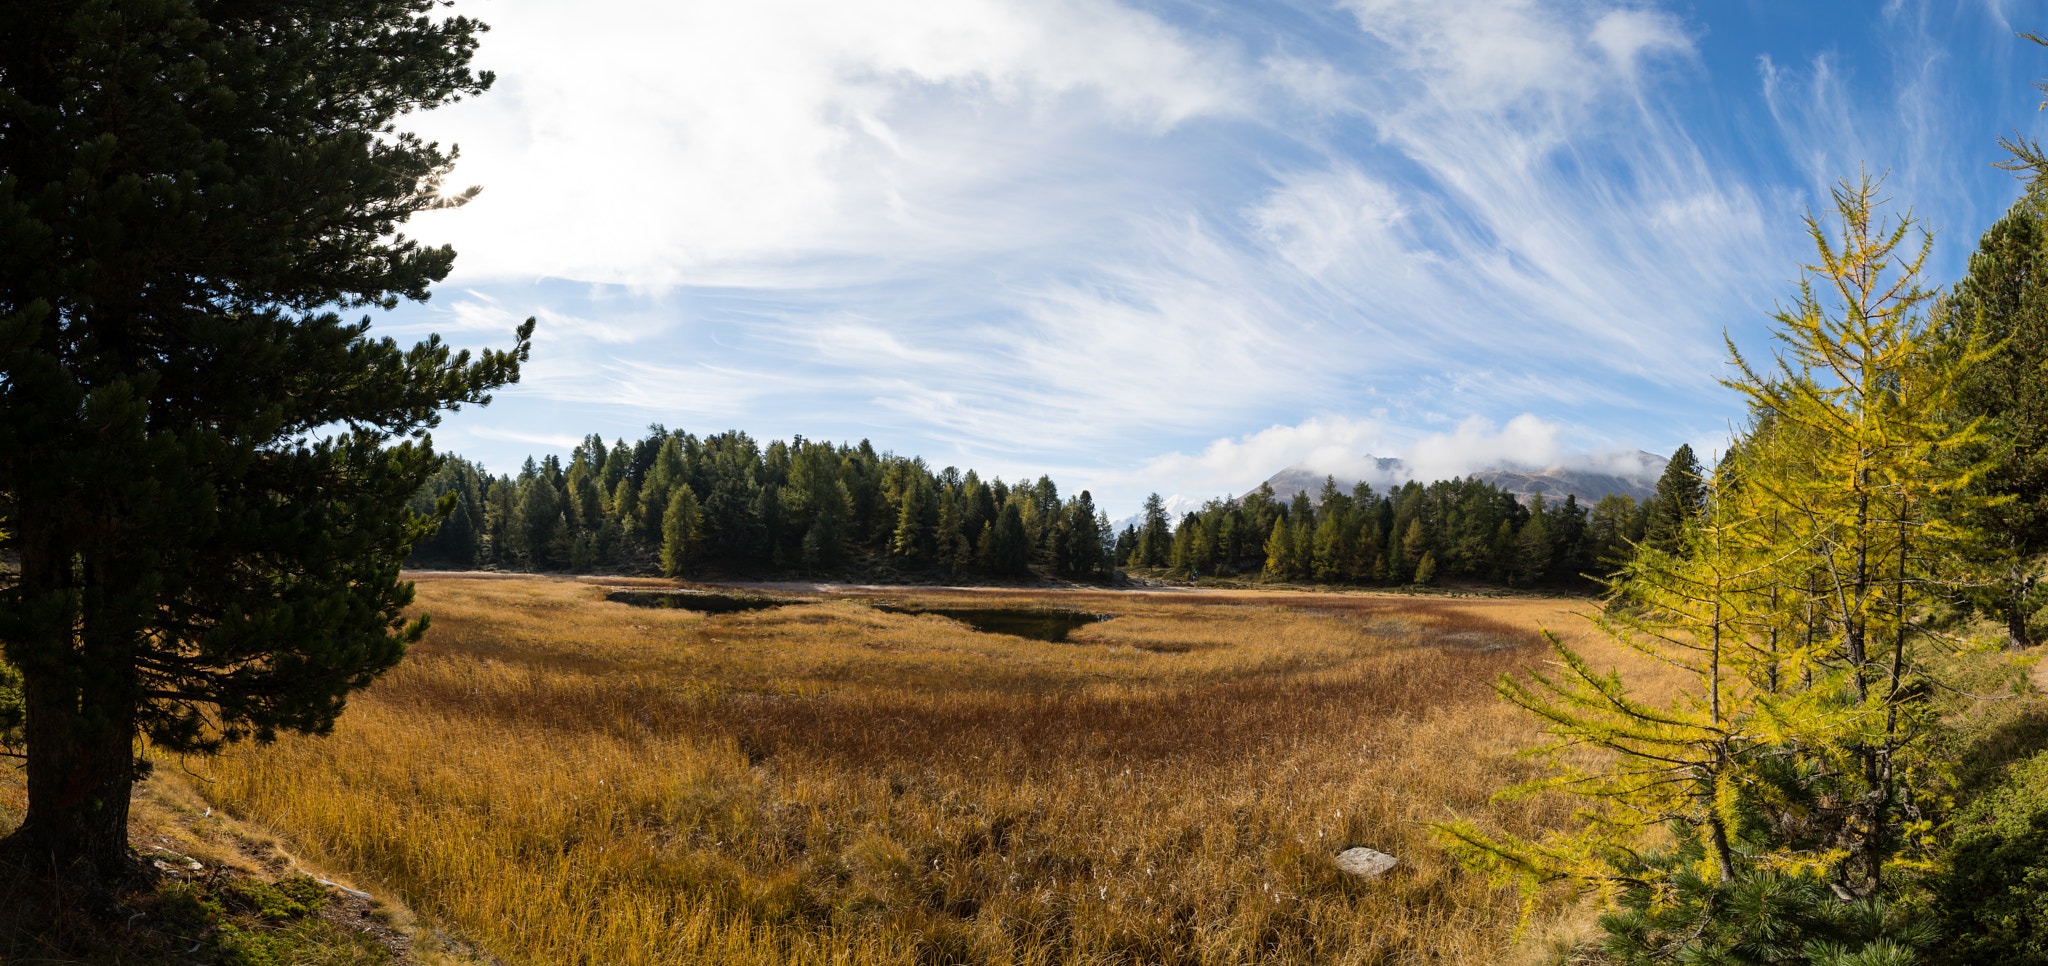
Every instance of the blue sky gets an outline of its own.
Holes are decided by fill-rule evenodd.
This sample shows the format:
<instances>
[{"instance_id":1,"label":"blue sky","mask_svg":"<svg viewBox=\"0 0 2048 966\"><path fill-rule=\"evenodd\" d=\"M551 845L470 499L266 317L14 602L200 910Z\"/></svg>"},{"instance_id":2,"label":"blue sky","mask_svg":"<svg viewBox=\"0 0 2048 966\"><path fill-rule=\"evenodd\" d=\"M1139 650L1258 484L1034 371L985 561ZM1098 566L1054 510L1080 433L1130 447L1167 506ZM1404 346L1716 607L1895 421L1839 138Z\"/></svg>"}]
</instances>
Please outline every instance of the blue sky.
<instances>
[{"instance_id":1,"label":"blue sky","mask_svg":"<svg viewBox=\"0 0 2048 966\"><path fill-rule=\"evenodd\" d=\"M1888 195L1937 232L1929 283L1953 281L1976 237L2019 193L2014 175L1993 168L2001 134L2048 135L2034 81L2048 76L2048 51L2014 35L2048 27L2048 3L1542 2L1535 0L1360 0L1269 4L1079 0L464 1L457 9L492 24L478 60L499 78L487 96L412 118L411 128L463 151L451 183L485 187L469 207L417 217L407 232L461 253L432 299L376 318L377 332L405 339L436 330L458 345L504 345L518 319L541 319L524 381L445 421L435 442L501 473L594 432L633 440L653 421L681 430L855 441L1011 479L1045 473L1123 515L1150 491L1198 497L1239 491L1303 458L1339 472L1363 453L1404 456L1443 476L1504 459L1541 463L1573 454L1717 446L1740 407L1725 388L1724 332L1747 352L1767 353L1766 322L1811 251L1800 219L1839 178L1886 172Z\"/></svg>"}]
</instances>

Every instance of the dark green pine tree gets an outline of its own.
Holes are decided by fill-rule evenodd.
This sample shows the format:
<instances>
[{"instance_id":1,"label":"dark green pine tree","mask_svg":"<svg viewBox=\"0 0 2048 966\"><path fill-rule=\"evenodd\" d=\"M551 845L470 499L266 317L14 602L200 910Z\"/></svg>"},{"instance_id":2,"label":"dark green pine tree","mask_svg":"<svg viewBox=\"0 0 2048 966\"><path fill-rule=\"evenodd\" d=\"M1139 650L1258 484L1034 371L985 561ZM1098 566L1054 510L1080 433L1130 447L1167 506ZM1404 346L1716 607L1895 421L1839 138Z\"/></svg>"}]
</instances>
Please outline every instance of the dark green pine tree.
<instances>
[{"instance_id":1,"label":"dark green pine tree","mask_svg":"<svg viewBox=\"0 0 2048 966\"><path fill-rule=\"evenodd\" d=\"M1085 578L1094 576L1104 569L1103 550L1103 534L1091 493L1084 489L1071 503L1066 512L1063 569L1067 575Z\"/></svg>"},{"instance_id":2,"label":"dark green pine tree","mask_svg":"<svg viewBox=\"0 0 2048 966\"><path fill-rule=\"evenodd\" d=\"M1263 568L1266 576L1277 579L1286 579L1290 577L1292 564L1296 552L1293 529L1285 517L1275 517L1269 537L1264 543L1265 561Z\"/></svg>"},{"instance_id":3,"label":"dark green pine tree","mask_svg":"<svg viewBox=\"0 0 2048 966\"><path fill-rule=\"evenodd\" d=\"M1978 510L1977 526L1999 544L2000 573L1970 594L1973 604L2006 625L2011 648L2029 647L2038 639L2034 618L2044 603L2040 558L2048 549L2048 246L2042 221L2048 202L2048 187L2038 175L2027 194L1982 236L1964 277L1942 315L1946 326L1957 336L1975 335L1997 351L1968 372L1961 394L1961 418L1984 418L1988 437L1998 449L1992 470L1977 484L1983 491L2011 501Z\"/></svg>"},{"instance_id":4,"label":"dark green pine tree","mask_svg":"<svg viewBox=\"0 0 2048 966\"><path fill-rule=\"evenodd\" d=\"M937 494L939 509L938 521L934 536L937 547L937 562L950 573L959 573L972 559L971 545L966 536L959 508L960 498L958 488L949 487Z\"/></svg>"},{"instance_id":5,"label":"dark green pine tree","mask_svg":"<svg viewBox=\"0 0 2048 966\"><path fill-rule=\"evenodd\" d=\"M1668 552L1677 548L1685 522L1698 517L1706 499L1703 471L1689 444L1680 446L1670 459L1656 486L1655 495L1647 502L1642 541L1648 546Z\"/></svg>"},{"instance_id":6,"label":"dark green pine tree","mask_svg":"<svg viewBox=\"0 0 2048 966\"><path fill-rule=\"evenodd\" d=\"M1013 499L1005 502L999 512L992 532L988 557L988 567L998 575L1018 577L1027 575L1031 549L1029 535L1023 523L1019 502Z\"/></svg>"},{"instance_id":7,"label":"dark green pine tree","mask_svg":"<svg viewBox=\"0 0 2048 966\"><path fill-rule=\"evenodd\" d=\"M1173 527L1160 497L1156 492L1148 495L1143 507L1143 522L1137 539L1138 555L1132 562L1134 566L1155 567L1166 566L1170 556L1173 538Z\"/></svg>"},{"instance_id":8,"label":"dark green pine tree","mask_svg":"<svg viewBox=\"0 0 2048 966\"><path fill-rule=\"evenodd\" d=\"M1541 583L1549 576L1554 557L1555 542L1551 527L1551 514L1539 492L1531 500L1529 519L1516 535L1516 582L1527 585Z\"/></svg>"},{"instance_id":9,"label":"dark green pine tree","mask_svg":"<svg viewBox=\"0 0 2048 966\"><path fill-rule=\"evenodd\" d=\"M898 511L896 527L890 546L892 553L911 561L921 561L929 538L924 522L926 503L930 501L929 484L923 474L919 472L903 491Z\"/></svg>"},{"instance_id":10,"label":"dark green pine tree","mask_svg":"<svg viewBox=\"0 0 2048 966\"><path fill-rule=\"evenodd\" d=\"M528 350L530 319L511 350L470 359L432 338L408 350L326 310L421 300L450 269L455 253L393 236L411 213L461 203L438 192L454 154L395 130L398 116L485 90L491 79L468 68L482 25L424 0L344 0L240 4L177 0L43 0L0 8L0 491L20 572L0 592L0 645L22 674L26 708L28 809L7 845L28 867L116 877L129 866L127 819L139 735L165 750L208 753L234 740L330 729L349 694L395 664L427 624L400 616L414 596L398 572L410 546L433 531L406 503L441 464L424 433L448 410L515 379Z\"/></svg>"},{"instance_id":11,"label":"dark green pine tree","mask_svg":"<svg viewBox=\"0 0 2048 966\"><path fill-rule=\"evenodd\" d=\"M662 537L659 557L662 573L671 576L679 575L696 560L701 552L704 528L701 508L693 490L686 482L673 487L668 506L664 507Z\"/></svg>"},{"instance_id":12,"label":"dark green pine tree","mask_svg":"<svg viewBox=\"0 0 2048 966\"><path fill-rule=\"evenodd\" d=\"M513 525L516 529L514 542L525 566L535 570L548 569L557 562L553 559L553 537L562 512L555 490L530 457L518 480Z\"/></svg>"}]
</instances>

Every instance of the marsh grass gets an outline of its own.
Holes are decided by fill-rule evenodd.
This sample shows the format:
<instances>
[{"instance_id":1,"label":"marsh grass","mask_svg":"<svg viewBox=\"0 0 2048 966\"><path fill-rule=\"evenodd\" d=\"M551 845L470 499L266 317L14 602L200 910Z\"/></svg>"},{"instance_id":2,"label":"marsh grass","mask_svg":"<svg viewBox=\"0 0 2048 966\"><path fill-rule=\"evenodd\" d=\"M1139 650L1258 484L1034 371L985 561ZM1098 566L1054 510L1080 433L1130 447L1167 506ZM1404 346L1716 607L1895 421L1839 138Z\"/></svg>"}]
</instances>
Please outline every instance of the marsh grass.
<instances>
[{"instance_id":1,"label":"marsh grass","mask_svg":"<svg viewBox=\"0 0 2048 966\"><path fill-rule=\"evenodd\" d=\"M1520 901L1458 870L1415 823L1461 812L1524 833L1566 818L1556 803L1489 804L1490 792L1525 776L1513 753L1532 729L1491 697L1492 677L1541 656L1531 623L1441 601L1341 595L1139 595L1078 592L889 592L871 600L928 607L1060 607L1113 615L1056 643L979 633L937 615L889 614L848 598L724 615L628 607L587 581L432 579L419 586L434 629L402 666L355 699L333 735L244 749L193 767L211 773L213 801L286 836L310 859L398 893L513 963L1496 963L1506 956ZM1355 844L1395 853L1403 864L1377 883L1347 878L1329 856ZM1584 917L1561 903L1538 909L1537 933Z\"/></svg>"}]
</instances>

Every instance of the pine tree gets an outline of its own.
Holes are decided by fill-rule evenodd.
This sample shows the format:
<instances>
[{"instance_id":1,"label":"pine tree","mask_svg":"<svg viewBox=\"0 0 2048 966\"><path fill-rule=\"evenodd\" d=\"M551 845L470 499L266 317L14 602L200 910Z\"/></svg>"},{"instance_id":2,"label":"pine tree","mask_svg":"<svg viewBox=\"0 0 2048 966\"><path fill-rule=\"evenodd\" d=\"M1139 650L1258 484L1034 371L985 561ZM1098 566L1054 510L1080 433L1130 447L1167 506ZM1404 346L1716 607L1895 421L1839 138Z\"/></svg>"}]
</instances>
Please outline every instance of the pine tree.
<instances>
[{"instance_id":1,"label":"pine tree","mask_svg":"<svg viewBox=\"0 0 2048 966\"><path fill-rule=\"evenodd\" d=\"M513 546L517 549L521 564L533 569L546 569L559 562L551 557L556 529L563 512L556 491L530 458L527 467L518 479L512 525L516 530Z\"/></svg>"},{"instance_id":2,"label":"pine tree","mask_svg":"<svg viewBox=\"0 0 2048 966\"><path fill-rule=\"evenodd\" d=\"M646 536L642 523L643 517L640 511L640 496L638 488L633 479L629 476L620 480L616 488L612 501L617 510L615 516L620 520L623 537L630 541L639 541Z\"/></svg>"},{"instance_id":3,"label":"pine tree","mask_svg":"<svg viewBox=\"0 0 2048 966\"><path fill-rule=\"evenodd\" d=\"M1103 570L1102 551L1102 533L1090 491L1082 490L1074 499L1068 513L1065 570L1071 577L1092 577Z\"/></svg>"},{"instance_id":4,"label":"pine tree","mask_svg":"<svg viewBox=\"0 0 2048 966\"><path fill-rule=\"evenodd\" d=\"M401 616L413 594L398 572L409 546L432 531L406 504L440 465L425 434L445 411L515 379L532 329L522 326L513 350L472 359L431 338L407 350L329 311L418 300L450 270L455 253L392 236L412 213L466 201L438 193L453 154L394 129L400 115L485 90L491 78L467 67L483 26L422 0L343 0L312 6L52 1L0 4L0 118L0 483L14 528L3 548L19 557L19 576L0 598L0 643L23 676L27 716L28 813L8 842L29 867L116 875L128 866L127 814L139 734L166 751L209 752L237 739L330 729L347 696L395 664L426 623Z\"/></svg>"},{"instance_id":5,"label":"pine tree","mask_svg":"<svg viewBox=\"0 0 2048 966\"><path fill-rule=\"evenodd\" d=\"M1030 548L1028 534L1024 527L1019 499L1006 500L998 516L993 532L989 566L992 571L1003 576L1020 577L1028 574Z\"/></svg>"},{"instance_id":6,"label":"pine tree","mask_svg":"<svg viewBox=\"0 0 2048 966\"><path fill-rule=\"evenodd\" d=\"M1586 553L1600 573L1607 573L1627 558L1641 534L1631 527L1636 515L1635 499L1625 494L1607 494L1595 505L1591 513L1588 525Z\"/></svg>"},{"instance_id":7,"label":"pine tree","mask_svg":"<svg viewBox=\"0 0 2048 966\"><path fill-rule=\"evenodd\" d=\"M1403 566L1396 578L1405 580L1413 577L1413 566L1417 565L1423 555L1429 552L1430 546L1429 534L1422 520L1418 517L1410 520L1401 540L1401 559Z\"/></svg>"},{"instance_id":8,"label":"pine tree","mask_svg":"<svg viewBox=\"0 0 2048 966\"><path fill-rule=\"evenodd\" d=\"M1139 538L1139 559L1133 562L1138 566L1159 567L1168 565L1173 536L1172 527L1159 494L1154 493L1148 495L1143 507L1143 522Z\"/></svg>"},{"instance_id":9,"label":"pine tree","mask_svg":"<svg viewBox=\"0 0 2048 966\"><path fill-rule=\"evenodd\" d=\"M1314 565L1314 531L1315 524L1313 512L1290 516L1291 538L1289 544L1290 554L1286 562L1286 571L1289 579L1306 581L1312 578Z\"/></svg>"},{"instance_id":10,"label":"pine tree","mask_svg":"<svg viewBox=\"0 0 2048 966\"><path fill-rule=\"evenodd\" d=\"M773 566L784 566L791 563L788 544L790 535L782 496L783 487L772 482L758 487L750 516L754 524L752 547L748 547L746 555L761 563Z\"/></svg>"},{"instance_id":11,"label":"pine tree","mask_svg":"<svg viewBox=\"0 0 2048 966\"><path fill-rule=\"evenodd\" d=\"M663 573L672 576L677 576L696 560L702 549L704 528L702 510L691 487L685 483L673 487L668 505L664 508L660 563Z\"/></svg>"},{"instance_id":12,"label":"pine tree","mask_svg":"<svg viewBox=\"0 0 2048 966\"><path fill-rule=\"evenodd\" d=\"M1317 581L1334 582L1344 578L1355 549L1353 543L1355 532L1350 516L1347 498L1333 498L1334 484L1326 486L1326 498L1315 535L1313 551L1313 575Z\"/></svg>"},{"instance_id":13,"label":"pine tree","mask_svg":"<svg viewBox=\"0 0 2048 966\"><path fill-rule=\"evenodd\" d=\"M1284 517L1274 519L1270 536L1265 544L1265 559L1264 570L1267 577L1277 579L1286 579L1290 577L1296 553L1294 542L1294 529Z\"/></svg>"},{"instance_id":14,"label":"pine tree","mask_svg":"<svg viewBox=\"0 0 2048 966\"><path fill-rule=\"evenodd\" d=\"M829 568L837 563L842 553L842 539L837 514L818 514L804 535L800 548L800 560L807 574Z\"/></svg>"},{"instance_id":15,"label":"pine tree","mask_svg":"<svg viewBox=\"0 0 2048 966\"><path fill-rule=\"evenodd\" d=\"M1970 370L1956 399L1958 418L1983 418L1993 464L1978 485L1979 492L2006 500L1985 503L1975 524L1994 541L1998 566L1992 578L1970 592L1969 601L2005 625L2011 649L2027 648L2039 639L2036 616L2048 599L2048 586L2044 586L2042 554L2048 553L2048 226L2048 176L2036 175L2022 199L1981 237L1965 276L1940 314L1950 339L1974 338L1993 348L1990 357Z\"/></svg>"},{"instance_id":16,"label":"pine tree","mask_svg":"<svg viewBox=\"0 0 2048 966\"><path fill-rule=\"evenodd\" d=\"M1676 546L1685 524L1700 513L1704 499L1703 471L1689 444L1683 444L1675 451L1657 484L1655 495L1647 505L1643 540L1654 547L1668 551Z\"/></svg>"},{"instance_id":17,"label":"pine tree","mask_svg":"<svg viewBox=\"0 0 2048 966\"><path fill-rule=\"evenodd\" d=\"M923 559L927 537L924 520L929 491L921 473L910 487L905 490L900 503L897 522L891 544L891 552L905 559L914 561Z\"/></svg>"},{"instance_id":18,"label":"pine tree","mask_svg":"<svg viewBox=\"0 0 2048 966\"><path fill-rule=\"evenodd\" d=\"M1531 500L1529 520L1516 535L1517 564L1516 569L1517 582L1531 585L1543 582L1549 575L1554 550L1549 517L1540 493Z\"/></svg>"},{"instance_id":19,"label":"pine tree","mask_svg":"<svg viewBox=\"0 0 2048 966\"><path fill-rule=\"evenodd\" d=\"M964 531L958 505L957 493L949 489L939 494L939 518L935 536L937 546L938 562L950 572L956 573L963 569L971 557L971 550Z\"/></svg>"}]
</instances>

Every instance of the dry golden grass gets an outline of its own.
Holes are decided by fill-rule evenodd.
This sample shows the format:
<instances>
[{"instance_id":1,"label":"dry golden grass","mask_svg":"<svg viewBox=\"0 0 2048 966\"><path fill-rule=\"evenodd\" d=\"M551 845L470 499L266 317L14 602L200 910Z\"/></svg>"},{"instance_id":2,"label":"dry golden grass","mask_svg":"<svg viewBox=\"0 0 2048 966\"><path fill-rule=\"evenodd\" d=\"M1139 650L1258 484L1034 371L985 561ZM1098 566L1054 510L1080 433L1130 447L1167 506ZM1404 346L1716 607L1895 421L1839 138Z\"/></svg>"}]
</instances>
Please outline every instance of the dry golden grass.
<instances>
[{"instance_id":1,"label":"dry golden grass","mask_svg":"<svg viewBox=\"0 0 2048 966\"><path fill-rule=\"evenodd\" d=\"M1508 955L1519 902L1454 867L1417 823L1460 812L1522 833L1565 818L1555 803L1489 804L1489 793L1527 774L1513 754L1533 726L1492 698L1494 675L1541 657L1535 622L1578 630L1569 606L1547 601L1452 601L1359 595L893 591L873 596L932 606L1062 606L1115 615L1056 644L978 633L940 617L887 614L843 598L730 616L626 607L589 581L435 578L419 586L435 628L402 666L355 700L331 737L289 739L203 763L215 803L286 836L302 855L449 921L509 963L1496 963ZM1403 865L1376 883L1336 871L1329 856L1354 844L1396 853ZM1536 932L1571 932L1584 910L1559 904L1540 909Z\"/></svg>"}]
</instances>

